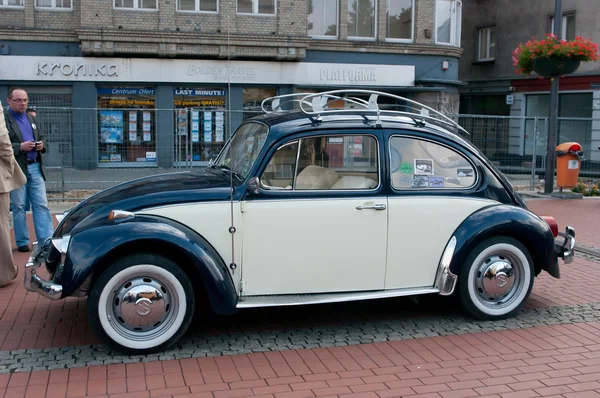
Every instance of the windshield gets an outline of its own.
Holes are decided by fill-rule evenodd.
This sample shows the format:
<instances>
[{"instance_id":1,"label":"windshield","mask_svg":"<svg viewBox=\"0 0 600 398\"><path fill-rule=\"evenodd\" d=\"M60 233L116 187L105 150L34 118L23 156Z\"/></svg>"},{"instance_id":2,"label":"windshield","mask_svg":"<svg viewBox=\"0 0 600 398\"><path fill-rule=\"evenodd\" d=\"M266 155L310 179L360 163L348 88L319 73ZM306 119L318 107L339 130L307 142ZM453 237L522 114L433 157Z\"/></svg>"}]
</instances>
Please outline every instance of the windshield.
<instances>
[{"instance_id":1,"label":"windshield","mask_svg":"<svg viewBox=\"0 0 600 398\"><path fill-rule=\"evenodd\" d=\"M230 169L242 179L245 179L255 162L265 142L268 132L267 126L257 123L252 122L243 124L239 127L223 149L215 164L215 167L225 167Z\"/></svg>"}]
</instances>

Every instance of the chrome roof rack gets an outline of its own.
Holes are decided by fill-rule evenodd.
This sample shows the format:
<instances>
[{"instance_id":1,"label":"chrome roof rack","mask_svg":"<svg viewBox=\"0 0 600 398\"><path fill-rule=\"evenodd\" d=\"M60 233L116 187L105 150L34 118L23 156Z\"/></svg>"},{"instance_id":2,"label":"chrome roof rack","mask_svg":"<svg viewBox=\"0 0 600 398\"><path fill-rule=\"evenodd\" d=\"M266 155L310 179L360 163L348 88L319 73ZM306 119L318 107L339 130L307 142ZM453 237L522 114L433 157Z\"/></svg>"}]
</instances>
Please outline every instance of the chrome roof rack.
<instances>
[{"instance_id":1,"label":"chrome roof rack","mask_svg":"<svg viewBox=\"0 0 600 398\"><path fill-rule=\"evenodd\" d=\"M470 136L469 132L459 125L456 121L436 110L423 104L407 98L379 91L354 89L345 89L313 93L296 93L266 98L261 104L262 110L266 113L283 112L282 106L283 102L298 103L302 112L310 116L316 116L316 120L321 120L321 115L336 113L374 113L377 117L376 124L381 125L380 114L389 114L410 117L415 123L420 124L424 121L437 122L447 126L455 128ZM378 102L380 96L402 101L406 104L388 105L394 107L402 107L406 110L381 109L383 105ZM369 101L350 95L369 95ZM339 108L339 101L344 101L344 108ZM266 106L271 103L271 109L267 111Z\"/></svg>"}]
</instances>

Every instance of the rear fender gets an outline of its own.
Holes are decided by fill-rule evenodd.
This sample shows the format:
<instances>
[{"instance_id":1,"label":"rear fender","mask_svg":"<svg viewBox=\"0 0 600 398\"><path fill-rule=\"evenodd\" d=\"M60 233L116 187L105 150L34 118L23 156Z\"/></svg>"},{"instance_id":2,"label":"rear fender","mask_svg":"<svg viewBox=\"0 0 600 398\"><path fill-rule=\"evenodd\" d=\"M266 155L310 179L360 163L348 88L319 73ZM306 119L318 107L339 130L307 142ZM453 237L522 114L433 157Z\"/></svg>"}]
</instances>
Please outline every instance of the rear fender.
<instances>
[{"instance_id":1,"label":"rear fender","mask_svg":"<svg viewBox=\"0 0 600 398\"><path fill-rule=\"evenodd\" d=\"M189 263L180 265L185 269L188 265L188 273L192 279L192 284L197 284L192 278L197 277L202 279L211 307L218 314L230 314L236 312L238 297L233 280L223 260L216 251L203 237L187 227L172 220L160 217L144 215L121 221L102 220L72 236L63 271L55 277L55 282L63 285L63 296L72 295L92 273L99 273L110 264L113 258L141 249L145 252L150 252L154 249Z\"/></svg>"},{"instance_id":2,"label":"rear fender","mask_svg":"<svg viewBox=\"0 0 600 398\"><path fill-rule=\"evenodd\" d=\"M458 276L468 255L477 244L486 239L496 236L508 236L518 240L526 247L533 259L536 275L544 270L556 278L560 278L557 254L555 248L554 237L549 225L540 217L526 209L509 205L496 205L483 208L469 216L455 231L456 247L450 266L450 271Z\"/></svg>"}]
</instances>

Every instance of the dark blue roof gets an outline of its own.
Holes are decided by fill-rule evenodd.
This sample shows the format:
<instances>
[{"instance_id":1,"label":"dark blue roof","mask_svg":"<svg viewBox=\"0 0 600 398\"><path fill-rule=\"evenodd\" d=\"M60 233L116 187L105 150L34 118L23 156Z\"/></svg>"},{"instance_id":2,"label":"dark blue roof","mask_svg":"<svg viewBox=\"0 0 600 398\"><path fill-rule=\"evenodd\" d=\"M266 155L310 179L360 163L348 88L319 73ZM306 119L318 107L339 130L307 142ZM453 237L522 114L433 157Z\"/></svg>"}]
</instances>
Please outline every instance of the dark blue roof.
<instances>
[{"instance_id":1,"label":"dark blue roof","mask_svg":"<svg viewBox=\"0 0 600 398\"><path fill-rule=\"evenodd\" d=\"M269 127L272 140L278 140L286 136L317 128L322 130L331 129L354 129L375 128L377 117L375 113L367 113L357 109L356 113L336 113L329 111L321 115L319 121L315 116L309 115L299 110L294 110L269 113L246 120L264 123ZM439 123L417 120L407 116L385 114L382 110L380 117L383 129L399 129L419 131L448 139L470 149L475 152L480 152L477 148L458 134L451 131L444 125Z\"/></svg>"}]
</instances>

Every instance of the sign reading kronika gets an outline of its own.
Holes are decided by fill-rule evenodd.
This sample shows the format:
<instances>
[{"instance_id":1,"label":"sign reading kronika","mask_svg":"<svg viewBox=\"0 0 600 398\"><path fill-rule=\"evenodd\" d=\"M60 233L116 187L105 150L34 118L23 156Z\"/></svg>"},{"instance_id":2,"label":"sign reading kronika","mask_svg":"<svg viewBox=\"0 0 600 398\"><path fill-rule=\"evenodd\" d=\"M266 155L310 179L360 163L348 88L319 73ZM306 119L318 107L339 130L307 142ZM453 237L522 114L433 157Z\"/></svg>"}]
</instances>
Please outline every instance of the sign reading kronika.
<instances>
[{"instance_id":1,"label":"sign reading kronika","mask_svg":"<svg viewBox=\"0 0 600 398\"><path fill-rule=\"evenodd\" d=\"M56 74L66 76L118 76L118 69L116 64L94 64L96 63L88 64L79 63L71 64L73 63L50 62L37 62L37 75L48 76L53 76Z\"/></svg>"}]
</instances>

